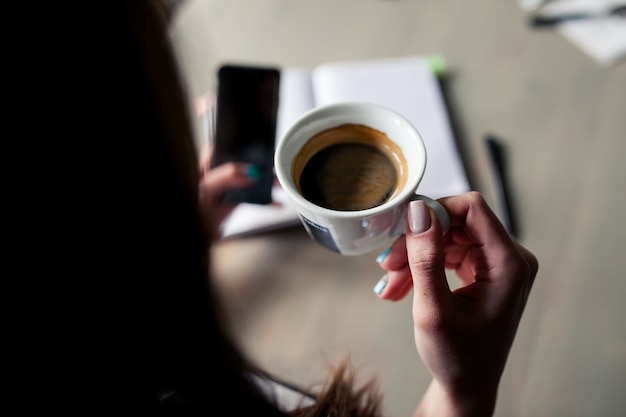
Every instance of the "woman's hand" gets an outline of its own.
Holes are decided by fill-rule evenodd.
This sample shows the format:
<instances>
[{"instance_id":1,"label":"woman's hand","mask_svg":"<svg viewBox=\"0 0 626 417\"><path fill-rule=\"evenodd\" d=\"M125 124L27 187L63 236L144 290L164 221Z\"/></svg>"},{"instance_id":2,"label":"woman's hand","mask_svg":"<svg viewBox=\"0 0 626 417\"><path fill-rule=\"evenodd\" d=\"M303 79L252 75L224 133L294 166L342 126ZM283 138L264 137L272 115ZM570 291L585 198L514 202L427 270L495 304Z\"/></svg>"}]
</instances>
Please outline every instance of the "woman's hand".
<instances>
[{"instance_id":1,"label":"woman's hand","mask_svg":"<svg viewBox=\"0 0 626 417\"><path fill-rule=\"evenodd\" d=\"M210 165L211 154L209 150L205 150L200 157L199 169L200 173L199 190L199 202L203 218L209 230L211 239L219 239L221 235L219 227L222 223L232 212L236 208L238 204L227 204L219 201L219 199L222 193L228 189L248 186L253 184L257 181L255 173L254 166L249 164L237 162L230 162L211 168Z\"/></svg>"},{"instance_id":2,"label":"woman's hand","mask_svg":"<svg viewBox=\"0 0 626 417\"><path fill-rule=\"evenodd\" d=\"M406 235L395 241L387 256L379 259L380 266L388 272L375 289L381 299L398 300L404 297L413 289L413 312L415 339L417 350L433 376L433 380L415 415L491 415L494 409L498 385L531 288L538 269L538 262L534 255L508 234L479 193L471 192L463 195L438 200L450 214L451 226L445 237L434 213L421 201L411 202L408 210ZM445 273L445 268L455 270L462 283L460 287L451 292Z\"/></svg>"}]
</instances>

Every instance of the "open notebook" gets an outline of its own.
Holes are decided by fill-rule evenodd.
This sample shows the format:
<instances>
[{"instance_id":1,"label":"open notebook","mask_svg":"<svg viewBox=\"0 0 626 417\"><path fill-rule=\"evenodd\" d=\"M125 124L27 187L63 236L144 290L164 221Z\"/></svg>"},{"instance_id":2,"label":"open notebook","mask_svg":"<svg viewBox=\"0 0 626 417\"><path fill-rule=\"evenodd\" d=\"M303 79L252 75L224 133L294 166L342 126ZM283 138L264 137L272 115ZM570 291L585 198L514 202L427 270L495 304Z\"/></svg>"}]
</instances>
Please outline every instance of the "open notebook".
<instances>
[{"instance_id":1,"label":"open notebook","mask_svg":"<svg viewBox=\"0 0 626 417\"><path fill-rule=\"evenodd\" d=\"M300 68L282 68L277 129L277 142L297 118L312 108L336 102L370 102L385 106L404 116L418 129L425 143L427 155L427 165L423 180L418 188L419 193L435 198L463 193L469 190L469 183L453 134L448 113L437 76L432 70L429 56L411 56L394 58L326 63L312 69ZM280 206L265 206L241 203L223 224L222 231L224 238L250 233L255 233L300 224L298 216L280 185L275 185L273 191L273 198Z\"/></svg>"}]
</instances>

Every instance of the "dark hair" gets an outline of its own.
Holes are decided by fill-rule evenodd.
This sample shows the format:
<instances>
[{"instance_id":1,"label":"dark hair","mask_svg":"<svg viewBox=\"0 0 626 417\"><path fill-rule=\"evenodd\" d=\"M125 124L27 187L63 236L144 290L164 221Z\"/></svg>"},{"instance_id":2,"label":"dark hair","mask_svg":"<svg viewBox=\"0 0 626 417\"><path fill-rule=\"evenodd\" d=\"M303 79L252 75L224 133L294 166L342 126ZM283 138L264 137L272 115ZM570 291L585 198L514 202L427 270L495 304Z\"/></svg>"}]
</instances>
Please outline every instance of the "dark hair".
<instances>
[{"instance_id":1,"label":"dark hair","mask_svg":"<svg viewBox=\"0 0 626 417\"><path fill-rule=\"evenodd\" d=\"M258 388L251 375L270 377L247 359L236 344L224 320L220 303L210 279L210 241L198 209L198 173L191 118L190 103L167 31L168 19L172 11L167 4L157 0L111 1L101 5L97 22L87 22L93 36L106 35L106 42L84 53L96 57L92 68L97 76L92 83L98 94L90 109L78 108L76 112L87 126L97 126L85 140L98 140L97 155L77 155L89 159L100 175L84 178L94 197L85 207L91 229L83 232L102 244L84 248L84 280L102 280L103 286L94 285L103 302L88 307L99 311L89 325L101 350L87 359L99 364L97 376L112 384L100 397L101 405L120 410L151 412L161 415L212 415L218 410L227 410L227 415L300 416L375 416L379 414L380 400L372 382L357 390L352 370L347 361L339 364L326 385L317 393L314 404L292 412L283 412ZM77 98L84 94L77 85Z\"/></svg>"}]
</instances>

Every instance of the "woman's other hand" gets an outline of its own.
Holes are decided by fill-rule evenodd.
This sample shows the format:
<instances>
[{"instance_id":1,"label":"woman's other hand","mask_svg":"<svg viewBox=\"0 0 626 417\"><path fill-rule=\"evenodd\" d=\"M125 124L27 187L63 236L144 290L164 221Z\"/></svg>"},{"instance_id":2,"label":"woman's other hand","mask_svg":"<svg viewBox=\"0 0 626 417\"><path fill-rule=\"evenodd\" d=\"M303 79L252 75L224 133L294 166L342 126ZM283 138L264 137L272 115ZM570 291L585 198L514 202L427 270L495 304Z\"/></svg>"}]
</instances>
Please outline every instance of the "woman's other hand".
<instances>
[{"instance_id":1,"label":"woman's other hand","mask_svg":"<svg viewBox=\"0 0 626 417\"><path fill-rule=\"evenodd\" d=\"M221 236L220 227L223 222L232 212L236 208L238 204L224 203L220 201L220 197L223 192L229 189L249 186L253 184L257 181L257 177L254 165L238 162L230 162L214 167L210 166L211 155L210 150L206 149L202 154L199 163L199 172L200 176L199 187L199 200L202 216L209 230L211 239L219 239Z\"/></svg>"}]
</instances>

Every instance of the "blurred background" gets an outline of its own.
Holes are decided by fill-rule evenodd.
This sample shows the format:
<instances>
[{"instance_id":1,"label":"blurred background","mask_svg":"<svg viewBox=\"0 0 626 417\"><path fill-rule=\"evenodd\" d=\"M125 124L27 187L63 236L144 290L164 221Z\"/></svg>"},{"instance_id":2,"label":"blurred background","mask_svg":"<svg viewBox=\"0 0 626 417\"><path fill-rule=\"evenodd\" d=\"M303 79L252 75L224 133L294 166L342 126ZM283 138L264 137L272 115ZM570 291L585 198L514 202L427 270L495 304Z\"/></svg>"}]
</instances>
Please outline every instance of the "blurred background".
<instances>
[{"instance_id":1,"label":"blurred background","mask_svg":"<svg viewBox=\"0 0 626 417\"><path fill-rule=\"evenodd\" d=\"M536 254L541 266L501 383L496 416L622 416L626 411L626 225L626 63L619 59L599 59L580 46L566 27L535 28L528 24L534 1L499 0L187 0L173 20L172 31L193 98L214 89L216 65L226 61L308 68L331 61L439 54L446 60L444 91L455 133L472 186L494 206L496 202L484 139L487 133L497 135L505 151L506 173L519 240ZM306 386L318 383L336 359L349 355L361 380L376 376L385 395L384 409L390 417L410 416L430 379L414 348L409 298L398 303L382 302L371 291L383 272L375 262L376 254L344 258L314 244L300 225L276 231L224 239L214 247L214 270L238 338L252 357L277 375ZM599 25L590 22L588 34L601 36ZM607 42L625 41L616 34Z\"/></svg>"}]
</instances>

